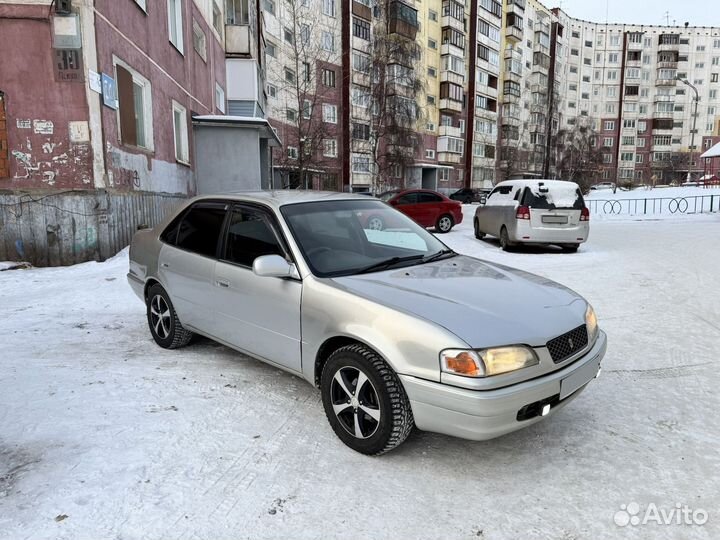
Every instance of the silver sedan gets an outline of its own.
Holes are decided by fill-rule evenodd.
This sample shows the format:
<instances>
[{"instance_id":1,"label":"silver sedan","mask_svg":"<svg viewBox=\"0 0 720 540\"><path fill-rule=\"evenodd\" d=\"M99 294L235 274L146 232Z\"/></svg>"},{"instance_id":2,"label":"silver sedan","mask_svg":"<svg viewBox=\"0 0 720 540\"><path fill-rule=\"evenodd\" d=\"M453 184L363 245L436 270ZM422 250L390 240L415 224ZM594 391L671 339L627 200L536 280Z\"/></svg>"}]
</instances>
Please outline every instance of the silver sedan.
<instances>
[{"instance_id":1,"label":"silver sedan","mask_svg":"<svg viewBox=\"0 0 720 540\"><path fill-rule=\"evenodd\" d=\"M374 456L402 444L414 427L473 440L489 439L525 427L557 411L576 397L599 372L607 341L589 304L575 292L544 278L456 253L407 217L378 200L349 194L281 191L195 197L153 229L137 232L130 247L129 283L146 306L151 337L163 348L187 346L194 334L200 334L301 377L320 389L326 415L337 436L353 450ZM378 232L368 224L377 215L392 226Z\"/></svg>"}]
</instances>

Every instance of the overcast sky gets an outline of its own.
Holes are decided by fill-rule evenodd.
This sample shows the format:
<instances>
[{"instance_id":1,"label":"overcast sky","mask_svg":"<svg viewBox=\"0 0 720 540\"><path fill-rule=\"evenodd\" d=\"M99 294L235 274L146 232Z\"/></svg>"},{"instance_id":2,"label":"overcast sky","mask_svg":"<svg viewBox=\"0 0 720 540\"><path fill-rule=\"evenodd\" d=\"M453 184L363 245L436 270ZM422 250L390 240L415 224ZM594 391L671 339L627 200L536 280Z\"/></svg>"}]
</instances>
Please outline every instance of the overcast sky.
<instances>
[{"instance_id":1,"label":"overcast sky","mask_svg":"<svg viewBox=\"0 0 720 540\"><path fill-rule=\"evenodd\" d=\"M670 15L669 24L681 25L688 21L691 26L720 26L720 3L716 0L685 0L681 1L661 0L561 0L544 0L544 4L549 7L561 7L570 16L594 22L604 22L629 23L653 25L662 25L666 24L665 12L669 11Z\"/></svg>"}]
</instances>

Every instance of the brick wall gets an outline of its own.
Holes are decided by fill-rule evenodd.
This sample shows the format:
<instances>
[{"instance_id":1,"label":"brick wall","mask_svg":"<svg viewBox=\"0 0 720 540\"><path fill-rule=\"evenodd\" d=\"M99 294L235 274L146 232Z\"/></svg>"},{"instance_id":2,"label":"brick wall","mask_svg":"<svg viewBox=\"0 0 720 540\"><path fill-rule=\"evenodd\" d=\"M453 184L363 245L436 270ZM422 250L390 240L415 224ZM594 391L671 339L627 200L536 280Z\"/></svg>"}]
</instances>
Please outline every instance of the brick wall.
<instances>
[{"instance_id":1,"label":"brick wall","mask_svg":"<svg viewBox=\"0 0 720 540\"><path fill-rule=\"evenodd\" d=\"M0 94L0 178L4 178L9 176L8 145L8 134L5 109L5 102L3 96Z\"/></svg>"}]
</instances>

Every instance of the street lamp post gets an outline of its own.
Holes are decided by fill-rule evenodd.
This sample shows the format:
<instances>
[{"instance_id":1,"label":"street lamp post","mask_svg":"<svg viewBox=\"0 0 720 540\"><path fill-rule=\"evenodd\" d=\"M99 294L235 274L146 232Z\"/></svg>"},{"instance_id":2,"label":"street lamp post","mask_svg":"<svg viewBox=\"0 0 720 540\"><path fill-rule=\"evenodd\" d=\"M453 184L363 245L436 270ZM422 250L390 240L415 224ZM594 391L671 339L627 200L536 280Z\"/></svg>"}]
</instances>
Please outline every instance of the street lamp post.
<instances>
[{"instance_id":1,"label":"street lamp post","mask_svg":"<svg viewBox=\"0 0 720 540\"><path fill-rule=\"evenodd\" d=\"M699 100L699 96L697 88L686 79L683 79L678 76L675 78L691 88L695 92L694 104L693 127L691 133L691 140L690 157L688 167L688 171L686 181L689 182L691 181L691 169L693 162L693 156L695 148L695 134L697 130L696 127L698 113L697 112L698 104Z\"/></svg>"}]
</instances>

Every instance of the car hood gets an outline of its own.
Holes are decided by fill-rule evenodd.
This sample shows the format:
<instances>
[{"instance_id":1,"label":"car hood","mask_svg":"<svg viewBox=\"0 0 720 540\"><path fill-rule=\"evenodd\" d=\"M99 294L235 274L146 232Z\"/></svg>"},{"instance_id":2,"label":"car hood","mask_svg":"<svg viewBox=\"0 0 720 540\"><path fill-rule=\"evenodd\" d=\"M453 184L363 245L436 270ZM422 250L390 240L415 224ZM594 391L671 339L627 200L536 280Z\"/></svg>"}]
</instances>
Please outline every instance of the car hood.
<instances>
[{"instance_id":1,"label":"car hood","mask_svg":"<svg viewBox=\"0 0 720 540\"><path fill-rule=\"evenodd\" d=\"M585 300L572 290L548 279L516 269L466 256L457 256L431 263L354 276L347 276L330 279L336 286L383 305L410 313L444 327L474 348L516 344L543 346L551 339L583 324L586 305Z\"/></svg>"}]
</instances>

